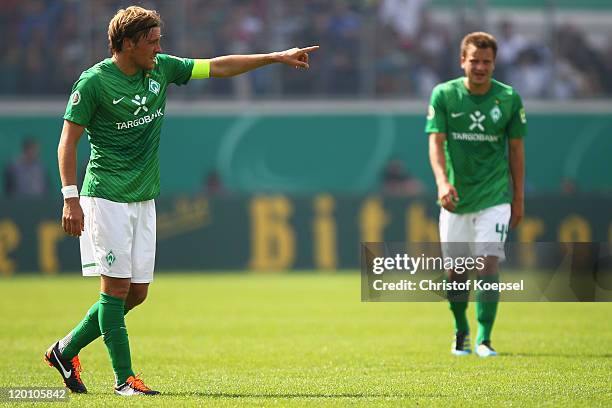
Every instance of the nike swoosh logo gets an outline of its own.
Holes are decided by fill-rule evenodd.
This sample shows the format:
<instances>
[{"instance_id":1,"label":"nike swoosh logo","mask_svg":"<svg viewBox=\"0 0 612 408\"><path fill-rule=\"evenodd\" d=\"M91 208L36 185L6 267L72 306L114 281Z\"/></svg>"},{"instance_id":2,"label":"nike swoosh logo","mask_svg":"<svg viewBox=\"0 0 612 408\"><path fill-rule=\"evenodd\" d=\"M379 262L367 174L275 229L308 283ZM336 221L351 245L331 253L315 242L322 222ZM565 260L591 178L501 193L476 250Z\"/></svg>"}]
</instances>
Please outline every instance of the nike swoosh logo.
<instances>
[{"instance_id":1,"label":"nike swoosh logo","mask_svg":"<svg viewBox=\"0 0 612 408\"><path fill-rule=\"evenodd\" d=\"M451 117L454 118L460 117L461 116L465 114L465 112L461 112L457 113L451 113Z\"/></svg>"},{"instance_id":2,"label":"nike swoosh logo","mask_svg":"<svg viewBox=\"0 0 612 408\"><path fill-rule=\"evenodd\" d=\"M113 101L112 101L114 105L118 104L120 101L124 99L124 97L122 97L116 100L114 98Z\"/></svg>"},{"instance_id":3,"label":"nike swoosh logo","mask_svg":"<svg viewBox=\"0 0 612 408\"><path fill-rule=\"evenodd\" d=\"M72 370L66 371L61 362L61 361L55 352L54 348L52 351L56 359L57 360L63 374L66 379L70 378Z\"/></svg>"}]
</instances>

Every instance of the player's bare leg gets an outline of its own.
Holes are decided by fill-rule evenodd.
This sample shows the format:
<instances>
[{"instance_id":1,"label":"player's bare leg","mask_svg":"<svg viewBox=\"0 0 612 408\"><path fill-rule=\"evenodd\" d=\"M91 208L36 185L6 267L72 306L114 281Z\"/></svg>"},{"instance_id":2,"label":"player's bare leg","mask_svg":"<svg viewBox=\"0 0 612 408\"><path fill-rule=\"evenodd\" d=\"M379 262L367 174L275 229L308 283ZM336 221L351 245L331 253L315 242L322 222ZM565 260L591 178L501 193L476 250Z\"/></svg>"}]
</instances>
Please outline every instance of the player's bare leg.
<instances>
[{"instance_id":1,"label":"player's bare leg","mask_svg":"<svg viewBox=\"0 0 612 408\"><path fill-rule=\"evenodd\" d=\"M133 309L137 306L143 303L147 297L149 284L147 283L131 283L127 297L125 303L126 312Z\"/></svg>"}]
</instances>

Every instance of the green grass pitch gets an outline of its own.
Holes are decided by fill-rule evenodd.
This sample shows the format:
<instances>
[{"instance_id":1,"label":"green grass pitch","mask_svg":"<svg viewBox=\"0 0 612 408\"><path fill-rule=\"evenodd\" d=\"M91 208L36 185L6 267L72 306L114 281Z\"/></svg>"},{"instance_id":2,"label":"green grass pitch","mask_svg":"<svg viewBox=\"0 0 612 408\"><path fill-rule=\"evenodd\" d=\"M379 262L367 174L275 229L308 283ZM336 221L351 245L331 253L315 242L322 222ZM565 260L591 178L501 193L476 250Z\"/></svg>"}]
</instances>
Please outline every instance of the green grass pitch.
<instances>
[{"instance_id":1,"label":"green grass pitch","mask_svg":"<svg viewBox=\"0 0 612 408\"><path fill-rule=\"evenodd\" d=\"M163 391L163 396L132 398L121 403L142 406L341 406L428 406L551 406L612 406L612 303L501 303L492 343L502 355L497 358L453 357L450 353L452 322L446 303L361 303L359 275L351 273L330 274L300 273L267 275L245 274L158 274L146 303L126 316L134 367L151 387ZM98 279L75 276L45 277L35 276L0 279L0 387L59 386L59 374L41 361L46 348L75 325L98 296ZM70 397L70 406L108 406L119 402L112 392L113 375L103 342L98 340L80 353L84 370L82 376L91 393ZM475 325L473 306L469 307L473 329Z\"/></svg>"}]
</instances>

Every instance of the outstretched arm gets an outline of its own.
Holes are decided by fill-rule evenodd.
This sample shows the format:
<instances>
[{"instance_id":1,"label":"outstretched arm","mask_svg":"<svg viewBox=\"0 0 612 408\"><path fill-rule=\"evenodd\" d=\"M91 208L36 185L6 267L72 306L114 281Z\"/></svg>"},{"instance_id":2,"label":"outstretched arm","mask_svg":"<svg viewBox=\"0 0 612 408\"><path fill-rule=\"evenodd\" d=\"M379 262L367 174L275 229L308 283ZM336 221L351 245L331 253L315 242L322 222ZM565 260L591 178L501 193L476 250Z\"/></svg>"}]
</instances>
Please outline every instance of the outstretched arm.
<instances>
[{"instance_id":1,"label":"outstretched arm","mask_svg":"<svg viewBox=\"0 0 612 408\"><path fill-rule=\"evenodd\" d=\"M509 139L509 158L510 170L512 178L513 192L513 197L511 207L511 213L510 228L515 228L519 224L523 217L524 211L524 143L522 138L517 138L513 139Z\"/></svg>"},{"instance_id":2,"label":"outstretched arm","mask_svg":"<svg viewBox=\"0 0 612 408\"><path fill-rule=\"evenodd\" d=\"M284 51L265 54L237 55L230 55L217 57L210 59L210 77L229 77L241 74L260 67L274 63L281 63L299 68L303 68L308 69L309 53L317 50L320 46L313 46L304 48L294 48Z\"/></svg>"}]
</instances>

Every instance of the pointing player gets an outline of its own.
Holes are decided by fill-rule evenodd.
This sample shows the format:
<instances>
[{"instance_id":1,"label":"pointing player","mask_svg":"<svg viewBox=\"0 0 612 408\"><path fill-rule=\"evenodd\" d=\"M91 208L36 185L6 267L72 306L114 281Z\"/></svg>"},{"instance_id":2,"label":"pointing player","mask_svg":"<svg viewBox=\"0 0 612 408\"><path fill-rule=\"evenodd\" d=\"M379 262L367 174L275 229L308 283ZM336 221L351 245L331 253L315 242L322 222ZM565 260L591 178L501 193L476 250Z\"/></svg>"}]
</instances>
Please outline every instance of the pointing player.
<instances>
[{"instance_id":1,"label":"pointing player","mask_svg":"<svg viewBox=\"0 0 612 408\"><path fill-rule=\"evenodd\" d=\"M524 210L524 151L523 138L526 133L526 118L520 95L511 87L492 79L497 49L495 37L483 32L474 32L463 38L461 45L461 66L466 76L437 85L433 90L427 118L426 131L429 135L429 156L437 187L440 207L439 229L444 256L485 256L485 267L478 272L478 278L488 282L499 282L498 263L505 259L504 246L509 227L515 228L522 219ZM478 324L476 353L482 357L498 355L491 345L491 333L497 310L499 291L478 291L476 295L476 313ZM469 335L470 331L466 315L468 292L450 291L448 295L455 323L455 337L451 352L456 355L471 354ZM450 279L464 281L466 276L450 271Z\"/></svg>"},{"instance_id":2,"label":"pointing player","mask_svg":"<svg viewBox=\"0 0 612 408\"><path fill-rule=\"evenodd\" d=\"M165 114L166 92L170 84L184 85L191 79L234 76L273 63L281 63L308 69L308 53L317 50L318 46L257 55L233 55L207 59L179 58L161 53L161 18L157 12L134 6L119 10L109 23L108 34L111 56L83 72L73 88L64 117L64 123L58 149L58 157L64 202L62 225L68 235L79 236L83 276L101 276L100 299L91 307L81 322L66 336L52 345L45 355L46 361L60 372L65 384L72 392L83 393L88 392L80 377L79 351L102 335L110 357L115 375L115 393L126 396L142 394L151 395L159 393L148 388L132 369L129 344L124 314L144 301L153 278L156 238L156 217L154 200L160 192L160 174L158 153L161 128ZM76 186L76 146L85 129L91 143L91 154L80 196Z\"/></svg>"}]
</instances>

